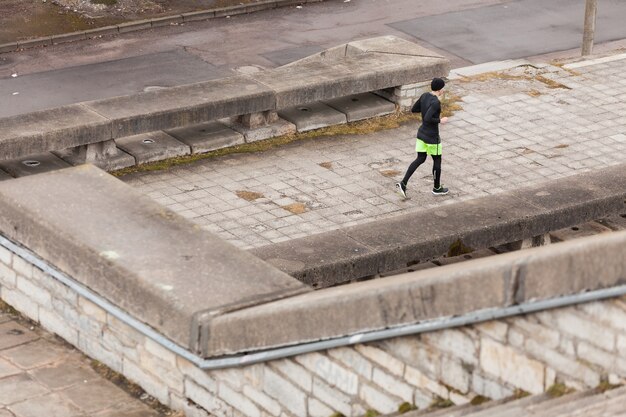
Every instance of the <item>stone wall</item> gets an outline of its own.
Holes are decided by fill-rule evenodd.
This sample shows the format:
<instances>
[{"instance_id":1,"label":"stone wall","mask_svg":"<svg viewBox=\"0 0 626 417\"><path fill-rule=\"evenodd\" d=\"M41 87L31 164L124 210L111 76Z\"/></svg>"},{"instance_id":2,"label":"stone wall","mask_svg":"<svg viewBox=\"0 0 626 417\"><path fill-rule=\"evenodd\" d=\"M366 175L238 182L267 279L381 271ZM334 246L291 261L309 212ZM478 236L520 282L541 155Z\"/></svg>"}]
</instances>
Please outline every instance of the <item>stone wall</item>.
<instances>
[{"instance_id":1,"label":"stone wall","mask_svg":"<svg viewBox=\"0 0 626 417\"><path fill-rule=\"evenodd\" d=\"M66 340L87 354L141 385L148 393L172 408L182 410L190 417L213 416L282 417L295 416L328 417L336 412L349 416L362 416L369 410L387 413L395 412L402 403L411 403L423 408L443 399L459 404L467 402L477 395L498 399L521 392L541 393L558 381L579 389L593 387L606 380L612 383L622 382L626 376L626 299L615 299L553 310L470 326L311 353L239 368L205 371L154 342L21 257L0 246L0 297L25 315Z\"/></svg>"}]
</instances>

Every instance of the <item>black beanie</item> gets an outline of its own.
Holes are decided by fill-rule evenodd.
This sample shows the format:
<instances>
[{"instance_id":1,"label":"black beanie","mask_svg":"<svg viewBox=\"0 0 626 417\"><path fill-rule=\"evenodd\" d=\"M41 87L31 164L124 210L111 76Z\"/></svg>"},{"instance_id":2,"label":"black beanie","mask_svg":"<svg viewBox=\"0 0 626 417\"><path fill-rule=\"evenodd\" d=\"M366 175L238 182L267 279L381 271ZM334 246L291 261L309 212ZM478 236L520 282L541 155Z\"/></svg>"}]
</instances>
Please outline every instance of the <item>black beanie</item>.
<instances>
[{"instance_id":1,"label":"black beanie","mask_svg":"<svg viewBox=\"0 0 626 417\"><path fill-rule=\"evenodd\" d=\"M431 83L431 89L434 91L438 91L444 88L445 84L444 80L440 78L433 78L432 82Z\"/></svg>"}]
</instances>

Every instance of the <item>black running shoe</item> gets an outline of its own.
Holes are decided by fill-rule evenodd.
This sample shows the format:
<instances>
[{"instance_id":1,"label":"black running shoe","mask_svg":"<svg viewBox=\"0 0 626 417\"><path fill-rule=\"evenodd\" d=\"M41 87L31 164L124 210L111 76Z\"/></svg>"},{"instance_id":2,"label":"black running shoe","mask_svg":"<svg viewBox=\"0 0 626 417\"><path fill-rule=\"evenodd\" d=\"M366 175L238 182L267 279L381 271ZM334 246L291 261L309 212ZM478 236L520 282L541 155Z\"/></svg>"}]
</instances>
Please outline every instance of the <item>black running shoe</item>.
<instances>
[{"instance_id":1,"label":"black running shoe","mask_svg":"<svg viewBox=\"0 0 626 417\"><path fill-rule=\"evenodd\" d=\"M434 188L432 189L432 193L435 195L444 195L448 194L449 190L449 189L442 186L438 187L440 188Z\"/></svg>"},{"instance_id":2,"label":"black running shoe","mask_svg":"<svg viewBox=\"0 0 626 417\"><path fill-rule=\"evenodd\" d=\"M401 182L399 182L395 184L396 190L402 197L406 199L407 198L406 191L406 185Z\"/></svg>"}]
</instances>

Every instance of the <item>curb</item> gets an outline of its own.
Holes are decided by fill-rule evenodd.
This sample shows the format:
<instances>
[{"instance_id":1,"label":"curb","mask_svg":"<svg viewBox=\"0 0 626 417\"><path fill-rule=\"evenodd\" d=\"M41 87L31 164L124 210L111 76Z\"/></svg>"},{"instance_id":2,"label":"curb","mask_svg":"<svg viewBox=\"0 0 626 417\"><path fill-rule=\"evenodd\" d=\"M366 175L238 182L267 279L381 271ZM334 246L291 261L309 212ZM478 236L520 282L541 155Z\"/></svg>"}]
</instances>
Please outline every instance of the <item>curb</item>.
<instances>
[{"instance_id":1,"label":"curb","mask_svg":"<svg viewBox=\"0 0 626 417\"><path fill-rule=\"evenodd\" d=\"M201 21L221 17L225 17L290 6L321 2L326 0L266 0L252 4L244 4L214 9L189 12L176 15L155 18L122 23L115 25L88 30L48 36L26 40L0 44L0 54L13 52L43 46L53 45L81 40L91 39L99 36L112 35L172 25L182 24L195 21Z\"/></svg>"}]
</instances>

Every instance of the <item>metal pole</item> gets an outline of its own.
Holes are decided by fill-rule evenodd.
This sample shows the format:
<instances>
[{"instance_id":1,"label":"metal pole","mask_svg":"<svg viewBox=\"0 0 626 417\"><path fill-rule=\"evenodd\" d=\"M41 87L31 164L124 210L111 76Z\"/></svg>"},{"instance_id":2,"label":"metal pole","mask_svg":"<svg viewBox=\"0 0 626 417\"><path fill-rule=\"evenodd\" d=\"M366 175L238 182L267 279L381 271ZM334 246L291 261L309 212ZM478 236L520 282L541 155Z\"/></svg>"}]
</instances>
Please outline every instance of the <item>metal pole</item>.
<instances>
[{"instance_id":1,"label":"metal pole","mask_svg":"<svg viewBox=\"0 0 626 417\"><path fill-rule=\"evenodd\" d=\"M597 10L597 0L586 0L584 27L583 39L582 46L582 56L590 55L592 52L596 20Z\"/></svg>"}]
</instances>

